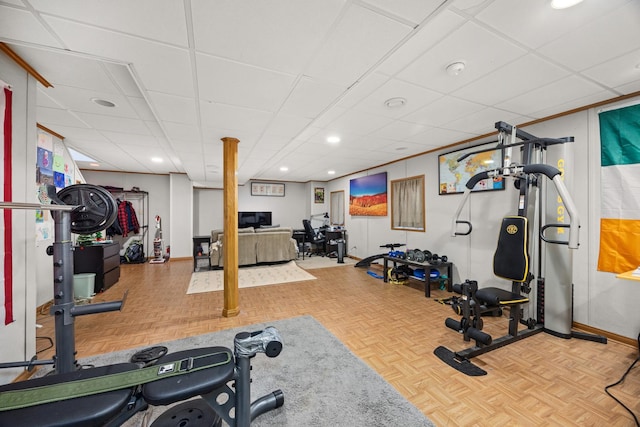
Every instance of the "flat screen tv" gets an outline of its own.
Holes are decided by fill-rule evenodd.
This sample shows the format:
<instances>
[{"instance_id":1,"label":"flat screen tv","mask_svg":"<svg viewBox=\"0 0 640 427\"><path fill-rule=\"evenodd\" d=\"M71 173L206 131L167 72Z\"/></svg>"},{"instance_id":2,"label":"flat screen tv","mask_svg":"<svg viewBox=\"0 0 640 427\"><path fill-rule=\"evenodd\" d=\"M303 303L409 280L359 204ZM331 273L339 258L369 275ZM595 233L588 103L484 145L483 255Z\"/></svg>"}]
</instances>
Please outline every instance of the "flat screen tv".
<instances>
[{"instance_id":1,"label":"flat screen tv","mask_svg":"<svg viewBox=\"0 0 640 427\"><path fill-rule=\"evenodd\" d=\"M268 226L272 225L272 212L262 211L264 212L238 212L238 228L245 228L250 227L259 228L261 225Z\"/></svg>"}]
</instances>

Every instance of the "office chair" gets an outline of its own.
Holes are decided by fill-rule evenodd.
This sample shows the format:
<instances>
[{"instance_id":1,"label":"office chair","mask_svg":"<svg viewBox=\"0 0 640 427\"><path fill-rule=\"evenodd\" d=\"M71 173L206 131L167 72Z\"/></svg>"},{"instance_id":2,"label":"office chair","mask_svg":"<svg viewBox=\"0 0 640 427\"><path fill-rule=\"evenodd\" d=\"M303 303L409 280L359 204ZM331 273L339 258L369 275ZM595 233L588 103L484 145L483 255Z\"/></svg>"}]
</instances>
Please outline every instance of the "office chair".
<instances>
[{"instance_id":1,"label":"office chair","mask_svg":"<svg viewBox=\"0 0 640 427\"><path fill-rule=\"evenodd\" d=\"M316 247L315 253L320 255L325 256L325 247L326 241L324 237L316 233L311 225L311 221L307 219L302 220L305 232L305 241L310 243ZM309 257L314 253L310 252Z\"/></svg>"}]
</instances>

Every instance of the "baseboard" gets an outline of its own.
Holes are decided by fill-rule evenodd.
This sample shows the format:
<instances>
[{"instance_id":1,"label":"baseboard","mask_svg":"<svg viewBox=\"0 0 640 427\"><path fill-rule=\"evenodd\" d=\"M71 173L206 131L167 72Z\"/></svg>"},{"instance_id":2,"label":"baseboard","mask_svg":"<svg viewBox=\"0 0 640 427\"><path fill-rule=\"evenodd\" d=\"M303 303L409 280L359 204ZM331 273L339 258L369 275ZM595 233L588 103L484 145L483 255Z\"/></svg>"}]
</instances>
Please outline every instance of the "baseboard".
<instances>
[{"instance_id":1,"label":"baseboard","mask_svg":"<svg viewBox=\"0 0 640 427\"><path fill-rule=\"evenodd\" d=\"M586 325L577 322L573 322L573 327L581 331L593 334L600 335L617 342L631 346L631 347L638 348L638 340L636 339L627 337L607 331Z\"/></svg>"}]
</instances>

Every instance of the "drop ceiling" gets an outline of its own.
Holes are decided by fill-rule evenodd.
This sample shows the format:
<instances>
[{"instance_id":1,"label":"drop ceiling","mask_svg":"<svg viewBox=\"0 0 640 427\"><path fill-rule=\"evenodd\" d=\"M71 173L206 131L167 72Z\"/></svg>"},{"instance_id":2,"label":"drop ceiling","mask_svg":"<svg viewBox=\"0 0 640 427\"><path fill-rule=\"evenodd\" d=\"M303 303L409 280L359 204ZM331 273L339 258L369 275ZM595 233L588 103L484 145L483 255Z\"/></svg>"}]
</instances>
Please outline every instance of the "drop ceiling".
<instances>
[{"instance_id":1,"label":"drop ceiling","mask_svg":"<svg viewBox=\"0 0 640 427\"><path fill-rule=\"evenodd\" d=\"M238 138L238 179L241 184L251 179L302 182L327 180L493 132L496 121L520 124L594 103L640 91L640 2L636 0L586 0L571 9L552 10L549 0L350 0L139 0L134 2L127 0L0 0L0 39L54 86L37 85L37 122L65 137L67 146L97 161L77 163L85 169L146 173L186 173L196 185L220 187L222 183L223 136ZM457 76L447 72L447 65L462 61L466 67ZM390 98L405 98L404 104L391 109L384 104ZM95 98L115 103L113 108L96 105ZM325 140L329 136L340 136L340 142L332 145Z\"/></svg>"}]
</instances>

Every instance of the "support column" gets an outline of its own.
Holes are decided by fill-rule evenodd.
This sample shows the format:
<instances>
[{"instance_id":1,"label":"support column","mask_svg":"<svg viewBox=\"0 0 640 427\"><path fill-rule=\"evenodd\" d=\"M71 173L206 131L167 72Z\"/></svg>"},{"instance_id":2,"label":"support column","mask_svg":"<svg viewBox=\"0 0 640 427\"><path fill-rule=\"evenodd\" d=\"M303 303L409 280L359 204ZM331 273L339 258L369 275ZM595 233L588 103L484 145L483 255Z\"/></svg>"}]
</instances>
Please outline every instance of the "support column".
<instances>
[{"instance_id":1,"label":"support column","mask_svg":"<svg viewBox=\"0 0 640 427\"><path fill-rule=\"evenodd\" d=\"M236 316L240 313L239 304L238 279L238 222L237 218L238 214L237 199L237 149L238 139L230 137L221 138L223 145L223 175L224 225L223 248L224 280L224 307L222 313L223 317L231 317Z\"/></svg>"}]
</instances>

